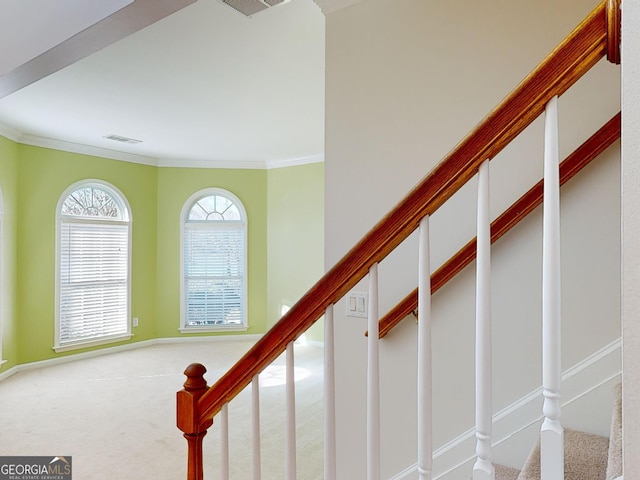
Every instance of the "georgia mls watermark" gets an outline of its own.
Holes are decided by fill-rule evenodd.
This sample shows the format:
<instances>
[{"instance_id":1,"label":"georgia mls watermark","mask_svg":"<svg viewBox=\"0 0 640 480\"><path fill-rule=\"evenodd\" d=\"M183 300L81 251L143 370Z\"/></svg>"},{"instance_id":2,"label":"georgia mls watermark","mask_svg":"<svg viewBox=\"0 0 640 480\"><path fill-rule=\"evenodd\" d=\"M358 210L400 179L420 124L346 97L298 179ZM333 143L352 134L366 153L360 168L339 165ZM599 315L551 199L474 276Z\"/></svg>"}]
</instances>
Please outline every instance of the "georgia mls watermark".
<instances>
[{"instance_id":1,"label":"georgia mls watermark","mask_svg":"<svg viewBox=\"0 0 640 480\"><path fill-rule=\"evenodd\" d=\"M70 456L18 456L8 457L0 456L0 480L72 480L72 460Z\"/></svg>"}]
</instances>

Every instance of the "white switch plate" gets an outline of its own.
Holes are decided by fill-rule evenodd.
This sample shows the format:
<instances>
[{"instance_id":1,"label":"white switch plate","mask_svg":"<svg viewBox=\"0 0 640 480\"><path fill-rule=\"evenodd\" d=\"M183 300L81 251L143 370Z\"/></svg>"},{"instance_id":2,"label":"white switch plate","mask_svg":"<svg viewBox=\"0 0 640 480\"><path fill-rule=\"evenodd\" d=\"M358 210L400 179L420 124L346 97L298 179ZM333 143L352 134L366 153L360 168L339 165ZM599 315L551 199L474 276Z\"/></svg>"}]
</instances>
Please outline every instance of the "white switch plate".
<instances>
[{"instance_id":1,"label":"white switch plate","mask_svg":"<svg viewBox=\"0 0 640 480\"><path fill-rule=\"evenodd\" d=\"M368 293L362 292L349 292L346 297L346 315L352 317L367 318L368 314Z\"/></svg>"},{"instance_id":2,"label":"white switch plate","mask_svg":"<svg viewBox=\"0 0 640 480\"><path fill-rule=\"evenodd\" d=\"M133 317L133 327L138 327L139 321L138 317Z\"/></svg>"}]
</instances>

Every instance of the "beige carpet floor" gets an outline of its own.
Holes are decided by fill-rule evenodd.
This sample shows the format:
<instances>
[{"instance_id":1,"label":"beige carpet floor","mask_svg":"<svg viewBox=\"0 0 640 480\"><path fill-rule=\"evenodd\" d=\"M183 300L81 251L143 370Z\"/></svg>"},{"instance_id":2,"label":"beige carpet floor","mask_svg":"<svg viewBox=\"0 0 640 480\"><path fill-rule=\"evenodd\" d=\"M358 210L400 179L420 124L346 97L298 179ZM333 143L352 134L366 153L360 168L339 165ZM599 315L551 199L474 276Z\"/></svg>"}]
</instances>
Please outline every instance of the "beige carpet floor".
<instances>
[{"instance_id":1,"label":"beige carpet floor","mask_svg":"<svg viewBox=\"0 0 640 480\"><path fill-rule=\"evenodd\" d=\"M206 378L210 384L222 375L252 344L246 340L159 345L18 373L0 382L0 455L55 455L72 457L74 478L78 480L172 479L186 478L186 442L175 425L175 394L184 381L183 371L187 364L198 361L208 368ZM322 479L322 349L314 346L295 345L296 379L298 474L300 480ZM283 479L284 455L281 449L284 433L284 357L261 375L262 479ZM229 408L232 459L230 468L232 479L248 479L251 460L250 445L250 392L247 388ZM219 478L218 468L220 453L219 431L215 423L205 441L205 470L209 479Z\"/></svg>"}]
</instances>

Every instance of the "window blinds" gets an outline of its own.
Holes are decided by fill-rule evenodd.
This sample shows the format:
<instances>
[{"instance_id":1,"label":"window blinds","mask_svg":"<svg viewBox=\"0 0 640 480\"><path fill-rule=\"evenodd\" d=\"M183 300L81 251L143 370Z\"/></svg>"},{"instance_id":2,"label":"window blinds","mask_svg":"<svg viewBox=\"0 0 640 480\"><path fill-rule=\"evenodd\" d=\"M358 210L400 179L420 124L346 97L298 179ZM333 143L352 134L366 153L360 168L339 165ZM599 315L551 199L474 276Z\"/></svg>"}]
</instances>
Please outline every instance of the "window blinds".
<instances>
[{"instance_id":1,"label":"window blinds","mask_svg":"<svg viewBox=\"0 0 640 480\"><path fill-rule=\"evenodd\" d=\"M244 240L244 232L242 224L238 222L205 222L199 223L185 223L184 240L185 308L186 319L185 326L242 325L244 317Z\"/></svg>"},{"instance_id":2,"label":"window blinds","mask_svg":"<svg viewBox=\"0 0 640 480\"><path fill-rule=\"evenodd\" d=\"M63 220L61 224L59 288L59 311L60 345L76 342L120 335L128 333L128 223L108 221L100 222L87 222Z\"/></svg>"}]
</instances>

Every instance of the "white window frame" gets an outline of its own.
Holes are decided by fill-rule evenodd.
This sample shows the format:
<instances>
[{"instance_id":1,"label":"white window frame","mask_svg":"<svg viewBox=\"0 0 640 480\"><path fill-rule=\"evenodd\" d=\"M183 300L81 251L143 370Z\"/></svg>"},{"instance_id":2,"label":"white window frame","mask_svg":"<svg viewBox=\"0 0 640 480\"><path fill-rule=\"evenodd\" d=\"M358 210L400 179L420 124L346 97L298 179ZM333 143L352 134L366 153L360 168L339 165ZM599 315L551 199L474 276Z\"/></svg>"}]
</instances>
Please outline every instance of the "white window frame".
<instances>
[{"instance_id":1,"label":"white window frame","mask_svg":"<svg viewBox=\"0 0 640 480\"><path fill-rule=\"evenodd\" d=\"M4 263L5 255L4 221L5 206L4 208L4 196L2 191L0 188L0 366L8 361L3 358L4 327L5 325L5 288L3 288L5 284L5 261Z\"/></svg>"},{"instance_id":2,"label":"white window frame","mask_svg":"<svg viewBox=\"0 0 640 480\"><path fill-rule=\"evenodd\" d=\"M228 190L213 187L200 190L189 197L183 206L180 217L180 324L179 329L180 333L222 332L247 331L249 327L247 306L248 278L248 239L247 216L245 208L240 199ZM238 325L193 325L187 326L186 297L185 249L185 228L190 211L199 200L214 195L225 197L233 203L239 211L243 223L244 247L242 311L242 323ZM211 220L212 224L216 222Z\"/></svg>"},{"instance_id":3,"label":"white window frame","mask_svg":"<svg viewBox=\"0 0 640 480\"><path fill-rule=\"evenodd\" d=\"M86 179L70 185L59 198L56 210L56 240L55 263L55 329L53 349L58 353L83 348L91 347L129 340L133 336L131 328L131 282L132 246L132 217L130 205L124 194L115 186L105 181L97 179ZM120 334L61 343L60 338L60 306L61 284L60 280L61 272L61 238L63 218L61 211L64 203L71 193L82 188L92 186L97 187L109 193L122 211L123 215L123 220L99 220L100 217L83 219L78 217L78 223L98 224L107 223L127 225L127 249L127 280L126 293L127 299L126 316L126 331Z\"/></svg>"}]
</instances>

